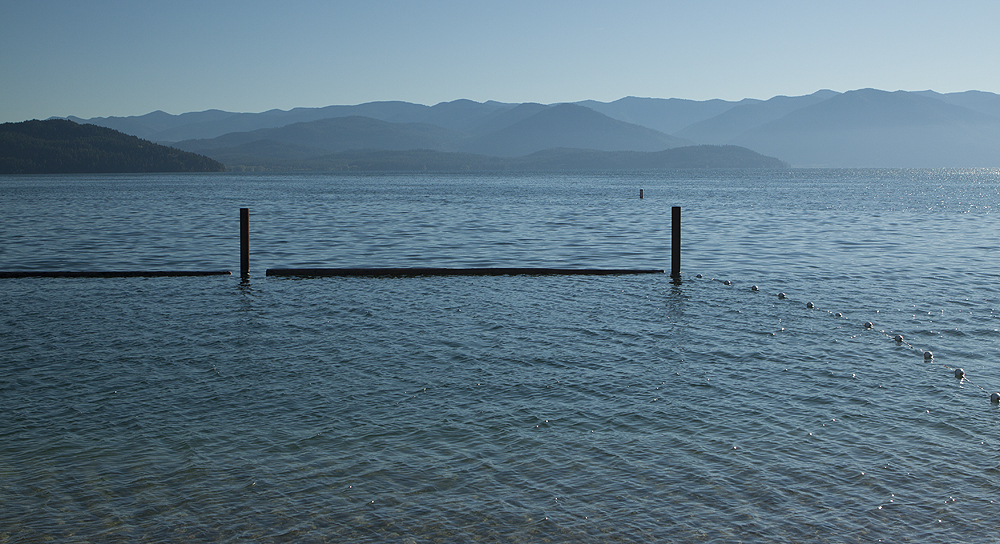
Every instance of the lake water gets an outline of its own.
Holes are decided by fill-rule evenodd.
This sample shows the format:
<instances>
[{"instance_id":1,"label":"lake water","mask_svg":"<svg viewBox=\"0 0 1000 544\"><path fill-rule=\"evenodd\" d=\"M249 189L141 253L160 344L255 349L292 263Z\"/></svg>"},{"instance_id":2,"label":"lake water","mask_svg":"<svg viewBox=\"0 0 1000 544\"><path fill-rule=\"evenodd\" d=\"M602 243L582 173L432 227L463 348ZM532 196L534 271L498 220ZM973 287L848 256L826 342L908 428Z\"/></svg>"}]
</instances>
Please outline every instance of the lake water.
<instances>
[{"instance_id":1,"label":"lake water","mask_svg":"<svg viewBox=\"0 0 1000 544\"><path fill-rule=\"evenodd\" d=\"M0 543L45 541L156 542L736 542L1000 542L1000 409L989 397L1000 385L1000 170L788 170L556 175L272 175L226 174L0 177L0 270L239 270L239 207L251 209L251 278L0 279ZM677 284L667 275L290 279L263 276L271 267L525 267L670 269L670 206L683 207L683 279Z\"/></svg>"}]
</instances>

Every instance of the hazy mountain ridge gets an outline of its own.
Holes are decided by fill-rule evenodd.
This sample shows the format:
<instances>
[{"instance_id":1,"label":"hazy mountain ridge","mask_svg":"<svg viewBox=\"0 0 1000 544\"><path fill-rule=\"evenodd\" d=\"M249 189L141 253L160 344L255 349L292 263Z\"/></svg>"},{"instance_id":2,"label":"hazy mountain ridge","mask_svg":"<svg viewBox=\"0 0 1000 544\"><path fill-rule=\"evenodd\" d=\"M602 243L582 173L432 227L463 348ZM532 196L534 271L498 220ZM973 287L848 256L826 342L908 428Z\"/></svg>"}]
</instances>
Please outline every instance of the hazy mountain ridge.
<instances>
[{"instance_id":1,"label":"hazy mountain ridge","mask_svg":"<svg viewBox=\"0 0 1000 544\"><path fill-rule=\"evenodd\" d=\"M212 146L219 151L248 144L254 137L293 146L331 150L381 148L434 150L510 157L552 148L583 148L608 151L629 150L658 150L694 144L737 145L787 161L794 166L855 167L1000 167L1000 95L978 91L942 94L933 91L897 92L862 89L843 93L826 90L803 96L778 96L767 100L745 99L737 102L627 97L613 102L581 101L573 111L569 104L516 104L459 100L427 106L402 102L374 102L365 104L236 114L212 110L173 116L160 112L134 117L85 120L174 145L182 134L206 140L225 136L215 143L184 141L176 146L193 150ZM315 133L311 138L278 137L259 131L334 118L363 117L394 125L417 123L440 128L443 133L424 128L424 140L400 127L383 127L384 141L360 129L357 134L340 133L340 147L329 146L332 136Z\"/></svg>"},{"instance_id":2,"label":"hazy mountain ridge","mask_svg":"<svg viewBox=\"0 0 1000 544\"><path fill-rule=\"evenodd\" d=\"M947 103L964 107L974 111L997 117L1000 117L1000 95L979 91L968 91L955 93L943 94L928 90L914 93L915 94L937 99Z\"/></svg>"},{"instance_id":3,"label":"hazy mountain ridge","mask_svg":"<svg viewBox=\"0 0 1000 544\"><path fill-rule=\"evenodd\" d=\"M550 107L550 106L537 103L523 103L507 109L498 110L473 122L467 128L467 133L472 137L483 136L500 130L506 127L528 118Z\"/></svg>"},{"instance_id":4,"label":"hazy mountain ridge","mask_svg":"<svg viewBox=\"0 0 1000 544\"><path fill-rule=\"evenodd\" d=\"M261 129L282 127L291 124L338 117L363 116L390 122L409 122L420 117L430 107L401 101L385 101L346 106L336 105L319 108L296 108L289 110L274 109L258 113L240 113L211 110L172 115L159 111L140 116L82 119L72 116L66 118L75 122L104 126L144 138L162 142L173 142L192 139L209 139L235 132L248 132Z\"/></svg>"},{"instance_id":5,"label":"hazy mountain ridge","mask_svg":"<svg viewBox=\"0 0 1000 544\"><path fill-rule=\"evenodd\" d=\"M216 138L199 140L190 140L174 143L175 147L189 151L210 153L216 149L238 146L260 140L268 140L296 146L312 147L328 152L344 151L352 149L385 149L389 150L432 149L444 150L450 148L454 141L462 137L460 133L435 125L424 123L392 123L362 116L330 118L290 124L283 127L231 133Z\"/></svg>"},{"instance_id":6,"label":"hazy mountain ridge","mask_svg":"<svg viewBox=\"0 0 1000 544\"><path fill-rule=\"evenodd\" d=\"M672 135L690 125L712 118L740 105L761 102L755 99L747 99L737 102L729 102L719 99L697 101L674 98L667 99L653 98L627 97L607 103L588 100L576 103L622 121L648 127Z\"/></svg>"},{"instance_id":7,"label":"hazy mountain ridge","mask_svg":"<svg viewBox=\"0 0 1000 544\"><path fill-rule=\"evenodd\" d=\"M780 118L747 131L727 143L749 147L765 154L777 153L794 164L805 166L898 167L984 167L1000 165L1000 118L991 116L920 94L899 91L891 93L872 89L864 89L836 95L828 99L794 111Z\"/></svg>"},{"instance_id":8,"label":"hazy mountain ridge","mask_svg":"<svg viewBox=\"0 0 1000 544\"><path fill-rule=\"evenodd\" d=\"M505 157L521 156L552 148L577 148L601 151L658 151L691 143L649 128L613 119L589 108L572 104L561 104L545 108L532 115L486 135L459 143L458 149L466 152Z\"/></svg>"},{"instance_id":9,"label":"hazy mountain ridge","mask_svg":"<svg viewBox=\"0 0 1000 544\"><path fill-rule=\"evenodd\" d=\"M206 154L231 166L256 164L263 160L290 167L295 160L303 160L306 149L320 150L325 153L365 150L391 150L398 151L425 150L496 157L517 157L552 148L575 148L599 151L660 151L690 143L654 130L612 119L588 108L571 104L561 104L556 106L522 105L507 109L495 107L488 111L480 109L477 116L479 126L468 126L472 130L486 133L478 136L426 123L391 123L361 116L331 118L288 125L284 127L228 134L212 139L182 141L174 144L178 149ZM259 142L253 148L258 157L247 154L253 142ZM455 110L468 108L469 104L460 104ZM303 168L314 168L305 164L311 161L303 161Z\"/></svg>"},{"instance_id":10,"label":"hazy mountain ridge","mask_svg":"<svg viewBox=\"0 0 1000 544\"><path fill-rule=\"evenodd\" d=\"M825 100L839 94L833 91L823 90L809 95L796 97L778 96L765 101L757 101L741 103L711 118L693 123L678 131L677 135L697 142L709 144L721 144L730 142L734 138L751 129L773 121L799 109Z\"/></svg>"}]
</instances>

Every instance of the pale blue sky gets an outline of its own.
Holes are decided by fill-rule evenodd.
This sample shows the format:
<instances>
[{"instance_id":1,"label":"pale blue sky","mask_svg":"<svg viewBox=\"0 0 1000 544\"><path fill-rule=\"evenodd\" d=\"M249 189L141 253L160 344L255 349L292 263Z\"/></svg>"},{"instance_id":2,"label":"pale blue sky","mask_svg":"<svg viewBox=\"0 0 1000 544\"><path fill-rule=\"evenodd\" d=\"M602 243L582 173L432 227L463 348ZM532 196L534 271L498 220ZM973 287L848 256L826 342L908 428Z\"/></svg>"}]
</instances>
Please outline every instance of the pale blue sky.
<instances>
[{"instance_id":1,"label":"pale blue sky","mask_svg":"<svg viewBox=\"0 0 1000 544\"><path fill-rule=\"evenodd\" d=\"M1000 93L1000 2L995 0L679 1L474 1L378 1L225 1L1 0L0 11L0 122L73 115L82 117L139 115L159 109L176 114L215 108L250 112L398 99L427 105L458 99L553 103L589 99L610 101L626 96L738 99L807 94L825 88L841 91L870 87L886 90L987 91Z\"/></svg>"}]
</instances>

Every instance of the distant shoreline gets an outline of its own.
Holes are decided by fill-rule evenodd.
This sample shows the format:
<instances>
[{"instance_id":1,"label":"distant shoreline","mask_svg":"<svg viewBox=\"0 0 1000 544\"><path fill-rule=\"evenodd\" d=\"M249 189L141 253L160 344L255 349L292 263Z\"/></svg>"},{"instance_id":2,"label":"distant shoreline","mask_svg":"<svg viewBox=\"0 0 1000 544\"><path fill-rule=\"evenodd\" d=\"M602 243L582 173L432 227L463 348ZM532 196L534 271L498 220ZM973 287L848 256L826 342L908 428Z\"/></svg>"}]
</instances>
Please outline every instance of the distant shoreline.
<instances>
[{"instance_id":1,"label":"distant shoreline","mask_svg":"<svg viewBox=\"0 0 1000 544\"><path fill-rule=\"evenodd\" d=\"M537 152L523 157L501 157L427 150L393 151L379 150L341 152L303 160L258 159L254 162L250 156L241 157L247 161L226 160L224 155L219 156L231 172L482 172L567 172L590 171L651 171L685 169L789 169L788 163L772 157L767 157L742 147L702 145L676 148L655 152L627 151L600 151L576 149L554 149Z\"/></svg>"}]
</instances>

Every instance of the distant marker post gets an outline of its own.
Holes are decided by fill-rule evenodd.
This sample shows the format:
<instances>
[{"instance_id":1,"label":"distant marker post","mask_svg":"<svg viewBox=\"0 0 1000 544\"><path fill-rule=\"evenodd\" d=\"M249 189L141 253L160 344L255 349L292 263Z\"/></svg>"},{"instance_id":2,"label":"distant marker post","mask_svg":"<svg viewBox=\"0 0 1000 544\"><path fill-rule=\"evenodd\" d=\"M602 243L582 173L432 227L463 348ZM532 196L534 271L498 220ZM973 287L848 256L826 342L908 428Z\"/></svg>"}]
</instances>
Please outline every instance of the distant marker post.
<instances>
[{"instance_id":1,"label":"distant marker post","mask_svg":"<svg viewBox=\"0 0 1000 544\"><path fill-rule=\"evenodd\" d=\"M241 277L244 281L249 278L249 208L240 208L240 231L241 253Z\"/></svg>"}]
</instances>

